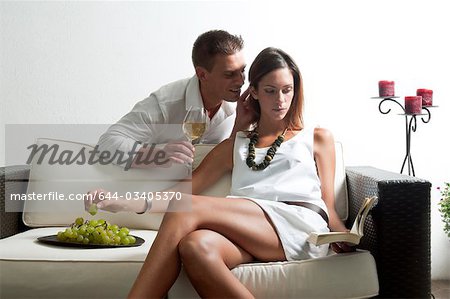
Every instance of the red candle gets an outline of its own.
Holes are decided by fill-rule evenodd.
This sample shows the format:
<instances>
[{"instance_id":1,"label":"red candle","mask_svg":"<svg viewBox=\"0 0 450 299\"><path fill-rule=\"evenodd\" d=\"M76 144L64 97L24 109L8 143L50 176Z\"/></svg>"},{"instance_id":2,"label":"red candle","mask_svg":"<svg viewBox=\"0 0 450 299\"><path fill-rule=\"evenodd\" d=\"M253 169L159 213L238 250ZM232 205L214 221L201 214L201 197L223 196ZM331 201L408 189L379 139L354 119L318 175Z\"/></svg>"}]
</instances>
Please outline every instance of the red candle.
<instances>
[{"instance_id":1,"label":"red candle","mask_svg":"<svg viewBox=\"0 0 450 299\"><path fill-rule=\"evenodd\" d=\"M417 96L422 96L422 105L425 106L432 106L432 104L433 90L425 89L417 89Z\"/></svg>"},{"instance_id":2,"label":"red candle","mask_svg":"<svg viewBox=\"0 0 450 299\"><path fill-rule=\"evenodd\" d=\"M394 81L379 81L379 96L381 97L385 97L394 96L395 94Z\"/></svg>"},{"instance_id":3,"label":"red candle","mask_svg":"<svg viewBox=\"0 0 450 299\"><path fill-rule=\"evenodd\" d=\"M405 113L408 114L420 114L422 109L422 96L405 96Z\"/></svg>"}]
</instances>

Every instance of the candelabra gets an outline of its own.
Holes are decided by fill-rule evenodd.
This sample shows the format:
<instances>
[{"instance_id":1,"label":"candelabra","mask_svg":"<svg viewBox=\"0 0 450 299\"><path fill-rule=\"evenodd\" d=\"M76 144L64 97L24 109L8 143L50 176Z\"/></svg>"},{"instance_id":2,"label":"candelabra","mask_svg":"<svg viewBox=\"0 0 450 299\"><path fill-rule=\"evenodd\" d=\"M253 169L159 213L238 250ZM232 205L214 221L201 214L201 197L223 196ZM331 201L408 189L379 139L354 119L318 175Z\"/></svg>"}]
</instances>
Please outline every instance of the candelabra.
<instances>
[{"instance_id":1,"label":"candelabra","mask_svg":"<svg viewBox=\"0 0 450 299\"><path fill-rule=\"evenodd\" d=\"M397 104L402 109L403 113L397 114L405 117L405 122L406 144L406 151L404 159L401 168L400 173L404 173L403 172L407 163L408 175L415 176L415 173L411 153L411 134L416 131L417 127L417 117L419 117L423 123L429 123L431 116L431 112L429 108L433 108L438 106L422 106L422 112L417 114L406 113L405 107L400 103L396 100L397 96L387 96L385 97L372 97L372 99L379 99L381 100L378 107L380 113L387 114L391 112L391 109L385 110L382 109L382 105L387 102L392 102Z\"/></svg>"}]
</instances>

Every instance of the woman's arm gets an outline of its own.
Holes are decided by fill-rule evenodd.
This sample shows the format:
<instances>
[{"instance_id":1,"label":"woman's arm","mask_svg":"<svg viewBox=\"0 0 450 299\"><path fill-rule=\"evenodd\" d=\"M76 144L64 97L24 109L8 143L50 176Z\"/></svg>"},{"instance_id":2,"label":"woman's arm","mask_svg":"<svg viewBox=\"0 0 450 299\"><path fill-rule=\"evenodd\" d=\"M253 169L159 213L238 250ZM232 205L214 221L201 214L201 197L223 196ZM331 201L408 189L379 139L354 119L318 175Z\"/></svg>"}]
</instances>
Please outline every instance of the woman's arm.
<instances>
[{"instance_id":1,"label":"woman's arm","mask_svg":"<svg viewBox=\"0 0 450 299\"><path fill-rule=\"evenodd\" d=\"M233 164L233 156L234 138L228 138L219 144L211 150L203 160L199 166L194 170L192 177L192 194L200 194L204 190L219 180L223 175L232 170Z\"/></svg>"},{"instance_id":2,"label":"woman's arm","mask_svg":"<svg viewBox=\"0 0 450 299\"><path fill-rule=\"evenodd\" d=\"M333 136L328 130L321 128L316 128L314 134L314 156L316 163L318 173L321 183L322 198L324 200L328 210L330 218L329 226L331 231L347 231L347 229L337 214L335 207L334 185L335 177L335 145Z\"/></svg>"},{"instance_id":3,"label":"woman's arm","mask_svg":"<svg viewBox=\"0 0 450 299\"><path fill-rule=\"evenodd\" d=\"M215 146L206 156L197 168L193 172L191 180L184 180L165 191L178 192L184 193L188 202L190 201L190 194L195 195L199 194L204 190L215 183L219 179L227 172L232 170L233 158L232 154L234 142L234 138L230 138ZM145 211L149 210L155 212L163 212L167 210L168 206L168 202L162 201L153 201L150 206L146 205L141 211Z\"/></svg>"},{"instance_id":4,"label":"woman's arm","mask_svg":"<svg viewBox=\"0 0 450 299\"><path fill-rule=\"evenodd\" d=\"M179 192L189 194L199 194L204 190L213 184L227 172L232 170L233 160L233 154L234 138L229 138L212 149L193 173L192 180L184 180L165 191ZM167 209L168 201L158 201L152 202L150 207L148 202L143 198L131 201L123 199L113 200L102 200L109 199L108 195L108 191L101 189L96 189L88 192L85 202L85 209L88 210L92 204L97 204L97 208L112 212L128 211L132 212L141 213L149 210L158 212L162 212Z\"/></svg>"}]
</instances>

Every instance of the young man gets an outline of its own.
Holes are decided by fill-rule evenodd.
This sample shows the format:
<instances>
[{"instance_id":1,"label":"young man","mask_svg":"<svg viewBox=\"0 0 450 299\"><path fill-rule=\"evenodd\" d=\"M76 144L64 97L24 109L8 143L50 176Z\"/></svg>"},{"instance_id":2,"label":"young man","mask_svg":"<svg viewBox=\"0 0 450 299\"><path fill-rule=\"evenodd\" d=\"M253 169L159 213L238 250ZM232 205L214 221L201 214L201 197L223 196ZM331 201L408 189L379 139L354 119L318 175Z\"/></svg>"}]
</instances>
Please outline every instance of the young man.
<instances>
[{"instance_id":1,"label":"young man","mask_svg":"<svg viewBox=\"0 0 450 299\"><path fill-rule=\"evenodd\" d=\"M165 85L142 101L137 103L132 110L113 125L99 139L99 150L104 151L109 151L113 153L118 150L126 154L138 151L145 157L152 148L141 146L145 144L164 144L165 158L175 163L192 163L194 149L191 143L186 140L182 131L181 125L189 107L202 108L206 109L208 116L207 128L201 139L202 143L218 143L227 138L235 131L244 127L247 122L243 117L236 118L236 104L230 102L237 102L240 98L241 88L244 83L245 77L244 73L246 65L242 51L244 42L240 36L232 35L225 31L219 30L213 30L202 34L195 41L192 52L192 59L196 74L191 78L181 80ZM145 168L154 167L156 163L146 164L138 164L135 158L132 167ZM175 130L165 130L163 125L173 125L178 124ZM243 94L241 101L245 100L246 94Z\"/></svg>"}]
</instances>

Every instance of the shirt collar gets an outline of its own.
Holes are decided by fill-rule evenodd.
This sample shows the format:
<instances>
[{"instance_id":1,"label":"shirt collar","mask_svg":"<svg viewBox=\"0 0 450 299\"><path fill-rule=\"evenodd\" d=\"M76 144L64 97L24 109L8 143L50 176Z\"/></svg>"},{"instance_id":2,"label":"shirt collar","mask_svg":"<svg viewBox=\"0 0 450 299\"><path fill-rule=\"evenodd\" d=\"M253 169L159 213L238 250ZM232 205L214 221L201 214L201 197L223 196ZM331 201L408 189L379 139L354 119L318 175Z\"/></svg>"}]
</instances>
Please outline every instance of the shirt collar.
<instances>
[{"instance_id":1,"label":"shirt collar","mask_svg":"<svg viewBox=\"0 0 450 299\"><path fill-rule=\"evenodd\" d=\"M222 103L221 108L222 109L223 109L226 115L229 116L235 113L237 105L237 102L228 102L224 100Z\"/></svg>"},{"instance_id":2,"label":"shirt collar","mask_svg":"<svg viewBox=\"0 0 450 299\"><path fill-rule=\"evenodd\" d=\"M186 111L191 107L200 108L204 108L203 102L200 91L200 86L198 78L195 74L189 81L187 86L186 93L185 107ZM236 102L232 102L222 101L222 104L219 110L223 110L226 116L229 116L235 113L236 107Z\"/></svg>"},{"instance_id":3,"label":"shirt collar","mask_svg":"<svg viewBox=\"0 0 450 299\"><path fill-rule=\"evenodd\" d=\"M190 108L188 107L204 108L203 103L200 91L199 81L196 75L194 75L189 81L187 86L186 93L186 101L185 99L186 107L185 105L186 111Z\"/></svg>"}]
</instances>

